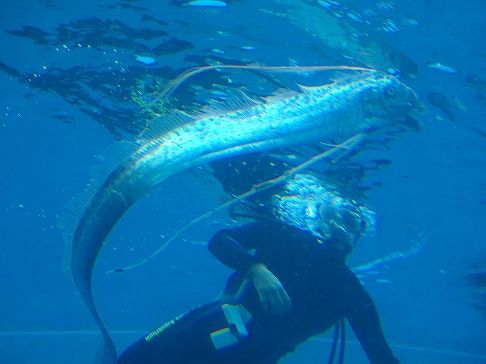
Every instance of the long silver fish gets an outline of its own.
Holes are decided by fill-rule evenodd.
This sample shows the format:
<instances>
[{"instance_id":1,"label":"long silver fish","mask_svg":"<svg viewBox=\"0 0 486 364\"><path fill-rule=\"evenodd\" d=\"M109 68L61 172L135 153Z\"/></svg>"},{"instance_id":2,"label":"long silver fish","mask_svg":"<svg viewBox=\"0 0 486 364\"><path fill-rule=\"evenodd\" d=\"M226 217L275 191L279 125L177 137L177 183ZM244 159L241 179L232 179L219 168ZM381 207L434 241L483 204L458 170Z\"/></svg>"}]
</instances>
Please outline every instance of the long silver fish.
<instances>
[{"instance_id":1,"label":"long silver fish","mask_svg":"<svg viewBox=\"0 0 486 364\"><path fill-rule=\"evenodd\" d=\"M111 230L129 208L155 186L170 176L192 167L222 158L321 141L339 141L359 133L372 131L380 127L393 124L397 119L412 110L416 101L416 94L394 77L376 72L369 72L345 78L328 85L316 87L303 87L301 93L271 97L262 103L256 103L234 111L199 117L188 123L153 139L142 145L114 170L95 192L82 213L75 229L72 233L71 272L76 287L102 333L104 344L99 362L107 364L116 362L116 350L110 335L97 310L92 296L92 273L98 254Z\"/></svg>"}]
</instances>

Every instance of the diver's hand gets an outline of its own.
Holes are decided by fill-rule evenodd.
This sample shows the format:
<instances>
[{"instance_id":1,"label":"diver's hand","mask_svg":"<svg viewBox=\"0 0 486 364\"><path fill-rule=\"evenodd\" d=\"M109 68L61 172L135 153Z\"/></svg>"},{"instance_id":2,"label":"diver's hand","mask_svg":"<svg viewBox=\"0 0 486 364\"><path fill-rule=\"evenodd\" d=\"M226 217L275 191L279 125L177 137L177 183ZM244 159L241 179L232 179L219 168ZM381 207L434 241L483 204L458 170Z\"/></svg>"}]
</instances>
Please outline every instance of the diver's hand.
<instances>
[{"instance_id":1,"label":"diver's hand","mask_svg":"<svg viewBox=\"0 0 486 364\"><path fill-rule=\"evenodd\" d=\"M282 314L291 308L291 301L286 291L280 281L267 269L265 265L259 263L253 265L250 269L250 274L259 297L263 310L276 315Z\"/></svg>"}]
</instances>

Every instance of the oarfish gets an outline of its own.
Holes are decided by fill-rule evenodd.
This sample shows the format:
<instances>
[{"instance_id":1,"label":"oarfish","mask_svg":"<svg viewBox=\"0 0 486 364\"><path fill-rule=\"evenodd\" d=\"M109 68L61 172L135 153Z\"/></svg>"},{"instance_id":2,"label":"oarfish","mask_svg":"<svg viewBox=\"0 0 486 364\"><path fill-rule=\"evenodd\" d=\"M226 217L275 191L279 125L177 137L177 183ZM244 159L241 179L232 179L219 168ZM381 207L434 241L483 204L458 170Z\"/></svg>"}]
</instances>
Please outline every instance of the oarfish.
<instances>
[{"instance_id":1,"label":"oarfish","mask_svg":"<svg viewBox=\"0 0 486 364\"><path fill-rule=\"evenodd\" d=\"M116 362L116 352L112 339L97 310L92 296L92 272L98 254L111 230L129 208L150 190L170 176L192 167L216 160L239 155L322 141L339 141L359 133L367 133L384 126L393 124L397 119L412 110L416 101L416 95L411 89L392 76L376 72L367 72L338 80L329 85L314 87L303 87L300 93L272 96L259 103L250 103L240 109L195 117L192 121L154 138L144 143L114 170L95 192L87 203L72 234L71 271L73 280L82 298L96 322L104 339L102 363L106 364Z\"/></svg>"}]
</instances>

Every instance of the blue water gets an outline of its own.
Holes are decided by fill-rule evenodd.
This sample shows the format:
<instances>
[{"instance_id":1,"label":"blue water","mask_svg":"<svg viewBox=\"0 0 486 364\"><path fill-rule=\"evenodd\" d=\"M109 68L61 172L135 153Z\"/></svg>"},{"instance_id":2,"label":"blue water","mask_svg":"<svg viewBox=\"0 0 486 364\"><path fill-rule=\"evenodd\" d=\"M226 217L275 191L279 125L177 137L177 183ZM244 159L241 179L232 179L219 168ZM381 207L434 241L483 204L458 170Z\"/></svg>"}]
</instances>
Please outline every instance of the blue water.
<instances>
[{"instance_id":1,"label":"blue water","mask_svg":"<svg viewBox=\"0 0 486 364\"><path fill-rule=\"evenodd\" d=\"M364 240L348 260L353 267L423 243L417 253L379 266L362 278L378 306L385 333L398 357L405 363L486 363L485 282L474 284L469 276L486 272L486 117L486 3L482 1L351 1L331 2L305 1L226 1L227 7L181 6L190 1L96 1L20 0L0 3L0 243L0 363L89 363L100 341L95 325L62 268L64 245L58 220L71 198L83 189L107 147L119 139L130 139L142 130L148 118L146 108L137 106L137 99L148 101L159 80L172 78L187 68L221 62L226 64L305 65L349 64L373 66L395 73L419 94L424 110L416 116L421 128L400 133L383 148L363 151L352 159L365 170L357 182L380 219L377 236ZM136 262L157 248L178 227L221 202L224 194L208 175L200 172L181 176L162 185L132 208L112 234L97 264L94 280L95 299L120 351L147 330L179 313L210 300L219 293L228 272L207 253L204 242L228 220L224 212L196 226L157 257L140 268L121 275L104 275L105 270ZM260 95L297 84L316 85L329 75L294 76L246 72L210 72L188 81L179 91L173 107L197 109L212 96L216 98L241 87L248 94ZM289 364L326 362L330 333L311 341L281 362ZM367 363L362 352L349 329L348 363ZM308 19L316 16L320 22L316 29ZM374 160L392 161L372 168Z\"/></svg>"}]
</instances>

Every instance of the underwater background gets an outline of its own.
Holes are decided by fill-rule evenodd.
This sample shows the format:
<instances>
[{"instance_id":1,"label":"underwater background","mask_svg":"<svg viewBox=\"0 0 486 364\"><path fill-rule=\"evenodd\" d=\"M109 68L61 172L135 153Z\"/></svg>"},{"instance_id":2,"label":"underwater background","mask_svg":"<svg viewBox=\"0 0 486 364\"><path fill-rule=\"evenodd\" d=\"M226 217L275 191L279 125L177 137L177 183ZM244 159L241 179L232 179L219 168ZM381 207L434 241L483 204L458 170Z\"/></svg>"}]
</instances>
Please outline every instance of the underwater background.
<instances>
[{"instance_id":1,"label":"underwater background","mask_svg":"<svg viewBox=\"0 0 486 364\"><path fill-rule=\"evenodd\" d=\"M156 119L176 108L190 113L239 94L263 97L297 84L318 85L338 76L332 72L293 74L219 70L197 75L182 84L165 105L156 98L167 82L191 67L218 64L301 66L318 65L355 65L375 68L395 75L418 94L422 106L409 127L389 135L382 141L331 166L320 166L340 183L359 190L378 215L378 234L362 241L348 260L351 267L362 267L360 277L377 304L387 338L402 363L486 363L486 242L486 42L486 2L481 0L343 1L280 0L252 1L164 1L146 0L98 1L21 0L0 2L0 363L90 363L102 338L63 268L64 244L59 219L74 196L85 188L96 165L109 169L105 149L121 140L133 140ZM114 230L98 260L94 278L95 301L120 350L161 323L189 309L216 298L230 272L207 253L205 242L213 233L230 222L225 211L197 224L145 265L121 274L105 274L107 270L135 263L157 249L165 239L189 221L230 198L206 169L185 173L165 182L133 207ZM332 331L308 342L281 362L286 364L327 362ZM366 357L349 329L346 363L367 363Z\"/></svg>"}]
</instances>

